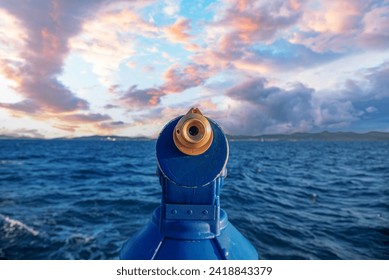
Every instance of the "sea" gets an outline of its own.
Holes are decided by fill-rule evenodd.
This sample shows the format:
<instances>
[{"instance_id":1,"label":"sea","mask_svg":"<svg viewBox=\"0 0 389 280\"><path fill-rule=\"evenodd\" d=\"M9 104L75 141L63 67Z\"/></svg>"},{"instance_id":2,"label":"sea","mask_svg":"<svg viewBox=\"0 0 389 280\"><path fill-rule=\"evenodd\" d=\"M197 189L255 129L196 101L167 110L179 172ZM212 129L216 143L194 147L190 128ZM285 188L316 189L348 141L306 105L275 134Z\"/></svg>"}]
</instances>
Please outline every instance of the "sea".
<instances>
[{"instance_id":1,"label":"sea","mask_svg":"<svg viewBox=\"0 0 389 280\"><path fill-rule=\"evenodd\" d=\"M231 141L227 177L221 191L221 207L229 214L229 219L254 246L262 259L389 259L389 142L279 142ZM147 223L153 210L161 203L161 188L156 174L155 141L5 140L0 140L0 259L117 259L123 243Z\"/></svg>"}]
</instances>

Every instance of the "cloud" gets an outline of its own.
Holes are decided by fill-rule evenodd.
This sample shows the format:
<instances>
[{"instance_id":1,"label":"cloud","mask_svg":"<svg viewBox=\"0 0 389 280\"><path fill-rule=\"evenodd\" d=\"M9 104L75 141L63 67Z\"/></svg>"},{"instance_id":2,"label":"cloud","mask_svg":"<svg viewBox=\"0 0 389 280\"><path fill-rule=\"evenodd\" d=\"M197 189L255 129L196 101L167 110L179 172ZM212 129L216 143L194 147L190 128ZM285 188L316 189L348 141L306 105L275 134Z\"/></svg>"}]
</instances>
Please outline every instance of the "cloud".
<instances>
[{"instance_id":1,"label":"cloud","mask_svg":"<svg viewBox=\"0 0 389 280\"><path fill-rule=\"evenodd\" d=\"M298 30L290 41L296 43L303 44L308 47L317 52L326 52L331 51L341 53L348 53L357 51L364 48L371 49L382 49L389 45L389 32L386 27L389 23L388 15L389 7L385 1L369 0L332 0L328 1L314 1L315 5L307 5L303 18L297 26Z\"/></svg>"},{"instance_id":2,"label":"cloud","mask_svg":"<svg viewBox=\"0 0 389 280\"><path fill-rule=\"evenodd\" d=\"M71 133L75 133L79 127L78 125L61 124L54 124L53 127L62 131L70 132Z\"/></svg>"},{"instance_id":3,"label":"cloud","mask_svg":"<svg viewBox=\"0 0 389 280\"><path fill-rule=\"evenodd\" d=\"M38 112L39 106L36 105L33 101L29 100L25 100L15 103L0 103L0 107L4 108L16 113L17 112L19 112L31 114L35 114Z\"/></svg>"},{"instance_id":4,"label":"cloud","mask_svg":"<svg viewBox=\"0 0 389 280\"><path fill-rule=\"evenodd\" d=\"M205 45L196 51L193 61L199 64L204 64L217 71L233 70L250 75L254 73L267 74L277 71L287 72L320 65L333 61L365 49L386 49L389 43L389 31L386 27L389 23L388 11L389 7L381 1L347 0L340 0L320 1L315 0L311 1L229 1L223 5L214 6L215 17L204 29L204 37Z\"/></svg>"},{"instance_id":5,"label":"cloud","mask_svg":"<svg viewBox=\"0 0 389 280\"><path fill-rule=\"evenodd\" d=\"M302 18L302 8L305 1L230 1L215 7L215 14L214 19L204 30L204 37L205 45L202 49L198 49L195 56L193 57L193 61L199 64L205 64L216 71L221 71L234 69L243 73L259 73L263 74L273 70L283 63L273 59L278 57L275 55L266 55L258 51L258 47L266 47L270 50L274 42L283 40L283 35L286 38L289 31Z\"/></svg>"},{"instance_id":6,"label":"cloud","mask_svg":"<svg viewBox=\"0 0 389 280\"><path fill-rule=\"evenodd\" d=\"M218 15L215 20L206 30L206 38L209 44L216 45L214 49L218 50L222 53L227 54L232 57L240 55L243 48L255 43L265 43L272 42L276 35L296 23L302 14L297 7L297 1L273 1L269 2L249 1L230 1L231 5L222 5L215 11ZM295 5L290 4L295 3Z\"/></svg>"},{"instance_id":7,"label":"cloud","mask_svg":"<svg viewBox=\"0 0 389 280\"><path fill-rule=\"evenodd\" d=\"M15 68L19 67L25 61L20 57L21 53L26 47L28 37L27 32L22 23L19 19L5 10L0 8L0 67L0 75L12 81L14 85L19 84L21 78L17 76L15 72Z\"/></svg>"},{"instance_id":8,"label":"cloud","mask_svg":"<svg viewBox=\"0 0 389 280\"><path fill-rule=\"evenodd\" d=\"M2 135L12 136L13 137L23 137L40 138L44 138L46 137L42 134L36 129L30 129L24 128L18 129L14 129L11 131L8 130L3 127L0 129Z\"/></svg>"},{"instance_id":9,"label":"cloud","mask_svg":"<svg viewBox=\"0 0 389 280\"><path fill-rule=\"evenodd\" d=\"M371 94L377 99L384 98L388 98L389 96L389 62L386 62L380 65L380 66L369 69L366 71L365 76L369 83L368 85L368 89Z\"/></svg>"},{"instance_id":10,"label":"cloud","mask_svg":"<svg viewBox=\"0 0 389 280\"><path fill-rule=\"evenodd\" d=\"M100 122L108 120L111 120L111 117L109 115L97 113L90 113L88 114L74 114L62 116L61 119L74 124L75 123L93 123Z\"/></svg>"},{"instance_id":11,"label":"cloud","mask_svg":"<svg viewBox=\"0 0 389 280\"><path fill-rule=\"evenodd\" d=\"M122 121L114 121L110 122L104 122L98 125L104 131L112 132L114 131L118 131L126 128L130 125Z\"/></svg>"},{"instance_id":12,"label":"cloud","mask_svg":"<svg viewBox=\"0 0 389 280\"><path fill-rule=\"evenodd\" d=\"M286 90L278 87L267 86L267 80L262 78L257 78L245 82L228 90L226 95L236 101L235 106L232 110L226 123L229 130L234 131L238 131L244 134L257 134L271 131L274 132L290 132L311 129L314 125L313 113L314 115L313 89L308 88L301 84L296 84L290 89Z\"/></svg>"},{"instance_id":13,"label":"cloud","mask_svg":"<svg viewBox=\"0 0 389 280\"><path fill-rule=\"evenodd\" d=\"M121 63L126 60L133 57L137 54L137 42L140 37L153 38L159 36L159 29L156 25L145 20L139 14L137 10L148 4L148 1L141 3L129 2L125 5L122 1L103 6L98 10L94 16L83 22L81 32L70 40L70 44L72 51L79 53L88 62L92 64L94 73L98 76L101 83L108 88L111 83L117 83L115 75L118 71ZM128 67L133 68L136 66L133 62L127 62Z\"/></svg>"},{"instance_id":14,"label":"cloud","mask_svg":"<svg viewBox=\"0 0 389 280\"><path fill-rule=\"evenodd\" d=\"M86 114L73 114L58 116L57 118L58 120L54 126L55 128L73 133L88 135L95 134L106 135L114 133L117 133L130 126L130 124L122 121L117 121L112 119L112 117L106 114L96 113L88 113Z\"/></svg>"},{"instance_id":15,"label":"cloud","mask_svg":"<svg viewBox=\"0 0 389 280\"><path fill-rule=\"evenodd\" d=\"M372 127L372 124L378 124L387 129L389 121L389 113L387 109L389 106L389 83L388 79L389 73L389 63L386 62L378 66L361 71L362 78L358 80L348 80L345 84L343 91L343 98L350 100L355 108L360 112L359 119L366 126Z\"/></svg>"},{"instance_id":16,"label":"cloud","mask_svg":"<svg viewBox=\"0 0 389 280\"><path fill-rule=\"evenodd\" d=\"M178 18L174 24L169 26L165 28L165 32L168 39L173 42L176 43L186 43L191 39L191 35L189 34L190 30L190 21L187 19L182 18Z\"/></svg>"},{"instance_id":17,"label":"cloud","mask_svg":"<svg viewBox=\"0 0 389 280\"><path fill-rule=\"evenodd\" d=\"M81 4L71 1L64 2L48 1L34 3L34 10L29 3L24 1L14 1L12 2L1 2L2 14L6 13L9 22L11 18L17 33L22 35L19 41L13 39L4 43L5 49L18 48L17 61L10 59L1 59L1 67L3 75L14 81L14 89L25 97L25 102L33 103L43 111L52 112L68 112L87 109L89 105L87 101L78 97L59 81L57 77L62 71L63 61L68 52L68 39L79 31L81 22L80 17L86 10L95 7L94 1L85 1ZM20 108L20 104L10 104L9 108ZM0 30L7 30L9 26L1 26Z\"/></svg>"},{"instance_id":18,"label":"cloud","mask_svg":"<svg viewBox=\"0 0 389 280\"><path fill-rule=\"evenodd\" d=\"M322 98L317 105L316 111L314 117L314 124L320 129L326 129L341 128L349 126L353 122L357 121L359 118L361 113L355 108L353 103L350 100L336 99L333 98L328 100Z\"/></svg>"},{"instance_id":19,"label":"cloud","mask_svg":"<svg viewBox=\"0 0 389 280\"><path fill-rule=\"evenodd\" d=\"M52 0L35 2L17 0L0 2L0 79L6 89L0 100L0 107L4 116L31 117L50 130L50 126L73 133L84 133L125 130L131 134L143 124L148 129L154 128L163 120L176 114L184 113L180 107L199 105L207 109L209 115L217 119L228 128L229 132L250 134L315 130L345 127L355 128L362 123L389 121L387 110L389 103L388 83L389 67L387 63L366 69L379 61L385 61L389 44L389 2L385 0L288 0L260 1L234 0L197 3L189 7L178 1L162 1ZM71 84L79 71L76 67L83 67L82 81ZM85 87L85 83L93 82L96 77L100 83L93 90ZM93 111L96 107L115 113L115 119L101 111ZM121 122L120 113L125 113L132 123ZM329 68L333 75L323 75ZM349 65L339 67L343 60ZM96 75L88 75L89 68Z\"/></svg>"},{"instance_id":20,"label":"cloud","mask_svg":"<svg viewBox=\"0 0 389 280\"><path fill-rule=\"evenodd\" d=\"M182 1L176 0L165 0L164 3L165 6L164 6L163 10L164 14L171 17L175 16L179 13L180 9L180 3Z\"/></svg>"},{"instance_id":21,"label":"cloud","mask_svg":"<svg viewBox=\"0 0 389 280\"><path fill-rule=\"evenodd\" d=\"M140 113L133 116L134 122L128 126L137 127L152 127L156 128L154 129L155 137L158 135L159 131L163 126L165 124L178 116L183 115L187 112L182 109L182 107L163 106L153 107L147 111L143 111Z\"/></svg>"},{"instance_id":22,"label":"cloud","mask_svg":"<svg viewBox=\"0 0 389 280\"><path fill-rule=\"evenodd\" d=\"M190 52L196 53L202 51L202 47L198 44L193 42L195 40L199 38L191 34L191 21L183 17L178 17L176 21L171 25L167 26L162 29L165 35L164 36L167 40L175 44L183 44L184 49ZM168 58L165 54L165 58Z\"/></svg>"},{"instance_id":23,"label":"cloud","mask_svg":"<svg viewBox=\"0 0 389 280\"><path fill-rule=\"evenodd\" d=\"M133 26L147 34L152 34L156 28L142 20L134 13L125 9L121 12L114 12L110 9L126 4L120 0L113 4L106 1L60 1L54 0L34 3L34 9L31 8L31 3L23 1L1 2L0 8L0 74L9 81L9 88L21 95L22 101L14 103L1 102L0 107L7 110L14 116L21 116L26 115L39 120L52 120L52 126L69 132L93 130L101 124L113 119L106 114L84 113L79 112L89 110L89 102L78 96L58 79L62 72L64 61L73 46L74 38L88 27L103 36L111 34L100 29L100 33L88 25L95 11L103 11L100 18L104 28L116 28L120 33L119 25ZM121 55L118 51L127 47L126 42L120 42L120 37L115 37L116 41L110 40L110 37L98 37L99 41L87 34L82 34L84 41L85 52L97 50L98 56L93 57L98 61L104 56ZM87 43L95 43L88 49ZM85 128L80 128L79 124L86 124ZM133 7L141 4L131 3ZM103 44L114 44L107 47ZM106 50L114 48L111 52Z\"/></svg>"},{"instance_id":24,"label":"cloud","mask_svg":"<svg viewBox=\"0 0 389 280\"><path fill-rule=\"evenodd\" d=\"M108 109L107 110L111 109L115 109L120 108L120 106L112 104L106 104L104 107L104 109Z\"/></svg>"},{"instance_id":25,"label":"cloud","mask_svg":"<svg viewBox=\"0 0 389 280\"><path fill-rule=\"evenodd\" d=\"M43 77L40 81L36 75L30 80L23 81L23 82L19 89L26 93L25 96L37 103L44 111L53 112L57 113L60 112L69 112L79 110L85 110L89 108L89 103L85 100L78 97L65 86L56 79L57 78Z\"/></svg>"},{"instance_id":26,"label":"cloud","mask_svg":"<svg viewBox=\"0 0 389 280\"><path fill-rule=\"evenodd\" d=\"M320 93L299 83L291 85L287 89L268 85L268 81L263 78L259 78L250 80L230 89L226 95L234 100L228 112L228 117L224 117L220 122L224 122L228 130L234 133L238 132L244 134L254 135L270 133L289 133L303 131L331 129L344 127L359 119L359 113L351 101L343 98L323 98Z\"/></svg>"},{"instance_id":27,"label":"cloud","mask_svg":"<svg viewBox=\"0 0 389 280\"><path fill-rule=\"evenodd\" d=\"M324 1L316 2L320 9L307 9L304 15L304 20L307 28L313 31L321 33L327 32L337 34L343 34L344 32L353 31L359 27L359 21L363 12L363 9L367 8L367 1L353 0L354 1L344 0L330 1Z\"/></svg>"},{"instance_id":28,"label":"cloud","mask_svg":"<svg viewBox=\"0 0 389 280\"><path fill-rule=\"evenodd\" d=\"M243 63L243 62L253 66L259 65L266 70L256 72L278 71L285 71L301 69L331 62L339 58L339 54L332 52L328 52L324 53L316 52L303 45L296 44L292 44L286 40L280 39L274 42L270 45L266 45L259 47L252 48L252 51L249 56L243 57L245 58L236 61L235 66L239 68L238 62Z\"/></svg>"},{"instance_id":29,"label":"cloud","mask_svg":"<svg viewBox=\"0 0 389 280\"><path fill-rule=\"evenodd\" d=\"M370 106L365 109L367 113L373 113L379 110L377 108L373 106Z\"/></svg>"},{"instance_id":30,"label":"cloud","mask_svg":"<svg viewBox=\"0 0 389 280\"><path fill-rule=\"evenodd\" d=\"M160 101L160 96L163 95L163 94L160 89L156 88L140 89L138 89L136 85L132 86L128 89L128 90L123 93L121 93L120 101L125 107L130 108L142 108L150 106L154 106L158 104Z\"/></svg>"},{"instance_id":31,"label":"cloud","mask_svg":"<svg viewBox=\"0 0 389 280\"><path fill-rule=\"evenodd\" d=\"M212 74L209 68L203 65L190 64L184 67L176 65L171 66L164 74L165 83L160 87L164 94L177 93L181 93L187 89L199 86L203 84Z\"/></svg>"},{"instance_id":32,"label":"cloud","mask_svg":"<svg viewBox=\"0 0 389 280\"><path fill-rule=\"evenodd\" d=\"M151 73L155 70L153 66L151 65L146 65L142 67L143 72L147 73Z\"/></svg>"},{"instance_id":33,"label":"cloud","mask_svg":"<svg viewBox=\"0 0 389 280\"><path fill-rule=\"evenodd\" d=\"M231 99L228 103L228 108L221 114L220 121L226 128L228 132L253 135L271 133L290 133L300 131L305 131L331 129L338 129L347 127L359 130L370 127L375 123L384 123L389 121L389 114L387 109L389 105L389 63L384 63L380 66L360 71L361 79L349 80L342 85L338 85L340 89L336 92L330 89L326 91L317 91L300 83L290 85L286 88L273 86L264 78L254 78L241 83L227 90L226 95Z\"/></svg>"},{"instance_id":34,"label":"cloud","mask_svg":"<svg viewBox=\"0 0 389 280\"><path fill-rule=\"evenodd\" d=\"M372 9L366 13L363 19L364 29L363 33L360 40L362 45L368 48L383 49L389 47L389 31L387 27L389 24L389 2L387 6L379 6Z\"/></svg>"},{"instance_id":35,"label":"cloud","mask_svg":"<svg viewBox=\"0 0 389 280\"><path fill-rule=\"evenodd\" d=\"M124 92L119 91L115 92L120 95L120 101L125 107L132 108L138 107L139 108L143 108L149 106L155 106L160 104L162 97L169 94L178 94L183 92L188 89L197 87L203 85L210 76L211 74L207 66L192 64L184 66L174 65L167 69L163 75L164 83L157 87L142 89L138 89L138 85L134 85Z\"/></svg>"},{"instance_id":36,"label":"cloud","mask_svg":"<svg viewBox=\"0 0 389 280\"><path fill-rule=\"evenodd\" d=\"M369 99L379 100L385 98L389 98L389 62L385 62L380 65L376 67L360 70L358 74L362 77L359 79L348 79L345 83L343 91L343 95L347 98L351 100L371 100Z\"/></svg>"}]
</instances>

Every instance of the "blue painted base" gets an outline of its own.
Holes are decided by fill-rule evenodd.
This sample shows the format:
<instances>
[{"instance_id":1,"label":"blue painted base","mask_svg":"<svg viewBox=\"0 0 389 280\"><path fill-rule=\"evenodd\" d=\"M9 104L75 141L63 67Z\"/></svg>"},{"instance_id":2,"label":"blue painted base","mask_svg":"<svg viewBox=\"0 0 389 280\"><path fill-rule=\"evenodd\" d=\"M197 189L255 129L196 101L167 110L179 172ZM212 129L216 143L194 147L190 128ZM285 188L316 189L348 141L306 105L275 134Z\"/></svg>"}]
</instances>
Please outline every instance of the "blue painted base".
<instances>
[{"instance_id":1,"label":"blue painted base","mask_svg":"<svg viewBox=\"0 0 389 280\"><path fill-rule=\"evenodd\" d=\"M198 238L190 239L183 239L170 236L165 236L160 233L161 213L161 206L153 212L152 218L146 226L133 237L124 244L120 253L120 259L149 260L153 259L164 260L186 259L189 260L208 260L212 259L217 260L221 259L242 260L254 260L258 259L258 254L252 245L229 221L225 211L220 210L220 234L203 238L200 233ZM199 227L201 230L202 223L198 221L184 220L177 225L184 227Z\"/></svg>"}]
</instances>

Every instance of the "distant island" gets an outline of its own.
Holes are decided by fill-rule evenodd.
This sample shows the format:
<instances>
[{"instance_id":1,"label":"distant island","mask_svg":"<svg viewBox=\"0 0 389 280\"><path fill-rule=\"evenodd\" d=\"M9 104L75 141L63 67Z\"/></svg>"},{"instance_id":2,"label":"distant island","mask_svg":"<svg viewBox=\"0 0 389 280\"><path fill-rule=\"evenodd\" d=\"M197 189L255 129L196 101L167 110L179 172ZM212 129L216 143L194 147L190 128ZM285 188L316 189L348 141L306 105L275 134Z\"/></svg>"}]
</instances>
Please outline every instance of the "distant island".
<instances>
[{"instance_id":1,"label":"distant island","mask_svg":"<svg viewBox=\"0 0 389 280\"><path fill-rule=\"evenodd\" d=\"M374 131L365 133L345 132L336 132L322 131L324 132L312 133L305 133L281 134L264 135L256 136L241 136L237 135L233 136L227 135L228 139L232 141L260 141L264 142L281 141L389 141L389 132L376 132Z\"/></svg>"},{"instance_id":2,"label":"distant island","mask_svg":"<svg viewBox=\"0 0 389 280\"><path fill-rule=\"evenodd\" d=\"M282 134L274 134L253 136L237 135L227 135L227 138L231 141L258 141L263 142L286 141L389 141L389 132L376 132L374 131L365 133L345 132L336 132L322 131L324 132L312 133L304 133ZM102 136L98 135L69 138L55 138L51 139L27 137L18 137L14 136L0 135L0 140L35 140L58 141L152 141L156 139L145 137L130 137L110 135L111 136Z\"/></svg>"},{"instance_id":3,"label":"distant island","mask_svg":"<svg viewBox=\"0 0 389 280\"><path fill-rule=\"evenodd\" d=\"M56 138L51 138L49 139L45 138L23 137L0 135L0 140L35 140L56 141L148 141L153 140L153 139L145 137L137 137L115 136L113 135L109 136L102 136L98 135L88 136L76 137L68 138L64 137Z\"/></svg>"}]
</instances>

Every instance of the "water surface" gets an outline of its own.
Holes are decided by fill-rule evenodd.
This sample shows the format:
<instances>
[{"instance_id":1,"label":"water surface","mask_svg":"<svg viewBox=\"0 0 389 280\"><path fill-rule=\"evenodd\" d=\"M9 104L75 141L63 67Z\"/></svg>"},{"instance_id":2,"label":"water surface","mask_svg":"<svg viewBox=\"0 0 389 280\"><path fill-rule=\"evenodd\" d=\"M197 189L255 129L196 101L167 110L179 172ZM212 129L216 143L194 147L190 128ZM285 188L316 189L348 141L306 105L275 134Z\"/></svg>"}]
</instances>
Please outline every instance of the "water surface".
<instances>
[{"instance_id":1,"label":"water surface","mask_svg":"<svg viewBox=\"0 0 389 280\"><path fill-rule=\"evenodd\" d=\"M262 258L269 259L389 259L389 142L231 142L227 177L221 193L221 205L228 213L231 221L254 245ZM156 176L155 145L154 141L31 141L1 140L0 145L0 258L13 259L117 259L121 244L147 222L154 208L159 205L161 192Z\"/></svg>"}]
</instances>

